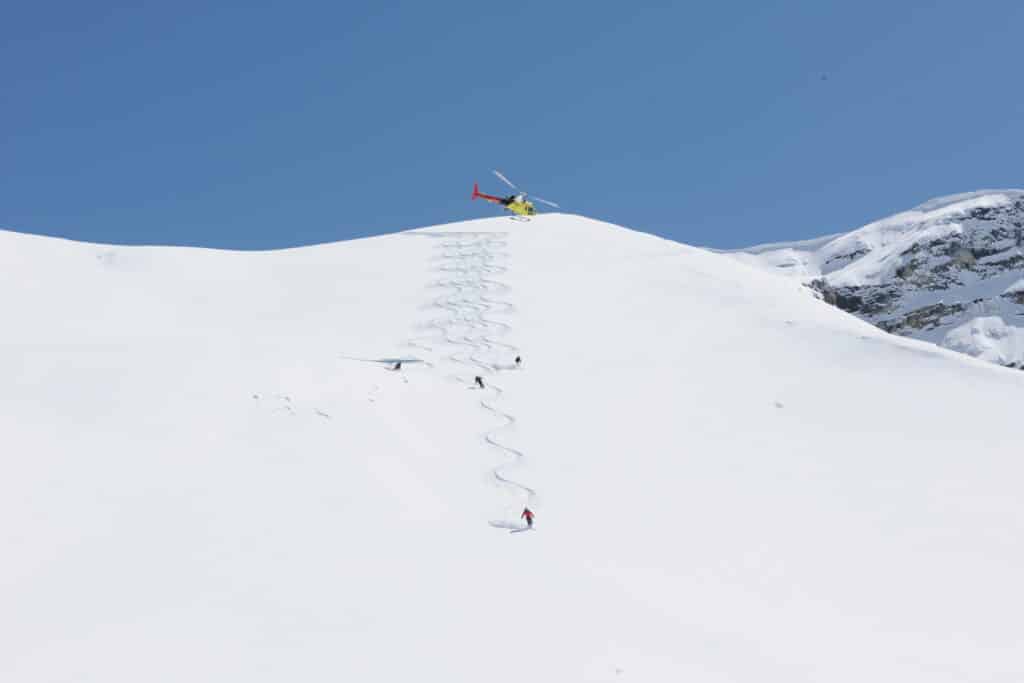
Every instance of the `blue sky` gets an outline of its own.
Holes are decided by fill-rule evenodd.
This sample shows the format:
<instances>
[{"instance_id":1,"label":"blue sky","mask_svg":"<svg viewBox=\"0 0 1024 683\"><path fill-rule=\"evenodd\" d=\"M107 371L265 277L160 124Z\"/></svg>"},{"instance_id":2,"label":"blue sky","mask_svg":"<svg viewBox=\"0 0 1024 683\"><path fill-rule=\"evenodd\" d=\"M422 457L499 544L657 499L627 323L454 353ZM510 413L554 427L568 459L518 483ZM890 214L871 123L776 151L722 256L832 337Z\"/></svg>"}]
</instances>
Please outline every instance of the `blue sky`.
<instances>
[{"instance_id":1,"label":"blue sky","mask_svg":"<svg viewBox=\"0 0 1024 683\"><path fill-rule=\"evenodd\" d=\"M934 196L988 187L1020 187L1024 128L1021 45L1024 2L616 2L263 2L257 7L221 2L37 2L6 5L0 25L0 227L93 241L260 249L331 241L490 215L494 206L468 200L473 181L500 192L489 169L498 168L527 189L561 203L564 209L696 244L729 247L843 231Z\"/></svg>"}]
</instances>

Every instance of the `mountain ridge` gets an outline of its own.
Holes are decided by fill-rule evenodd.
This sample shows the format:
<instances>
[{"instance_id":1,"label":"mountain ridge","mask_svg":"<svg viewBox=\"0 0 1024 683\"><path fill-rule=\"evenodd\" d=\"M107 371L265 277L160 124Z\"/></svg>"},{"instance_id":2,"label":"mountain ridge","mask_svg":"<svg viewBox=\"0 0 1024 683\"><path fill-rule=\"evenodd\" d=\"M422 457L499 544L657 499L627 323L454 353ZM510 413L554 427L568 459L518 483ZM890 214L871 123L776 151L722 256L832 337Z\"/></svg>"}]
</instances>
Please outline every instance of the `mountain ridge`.
<instances>
[{"instance_id":1,"label":"mountain ridge","mask_svg":"<svg viewBox=\"0 0 1024 683\"><path fill-rule=\"evenodd\" d=\"M932 199L914 208L876 221L847 233L796 243L777 243L729 252L739 259L800 280L815 289L825 300L888 331L937 344L1005 366L1024 368L1024 297L1019 294L1024 278L1024 190L984 190Z\"/></svg>"}]
</instances>

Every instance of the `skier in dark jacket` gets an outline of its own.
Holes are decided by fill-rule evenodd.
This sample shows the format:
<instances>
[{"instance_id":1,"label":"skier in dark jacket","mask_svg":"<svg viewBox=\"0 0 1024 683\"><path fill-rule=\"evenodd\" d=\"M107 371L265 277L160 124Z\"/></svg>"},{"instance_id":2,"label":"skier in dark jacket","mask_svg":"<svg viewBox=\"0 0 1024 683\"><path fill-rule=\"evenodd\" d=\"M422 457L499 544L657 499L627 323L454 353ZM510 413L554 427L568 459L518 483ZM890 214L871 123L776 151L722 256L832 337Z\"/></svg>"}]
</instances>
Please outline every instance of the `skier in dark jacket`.
<instances>
[{"instance_id":1,"label":"skier in dark jacket","mask_svg":"<svg viewBox=\"0 0 1024 683\"><path fill-rule=\"evenodd\" d=\"M515 365L518 369L521 365L521 356L516 355L515 361Z\"/></svg>"},{"instance_id":2,"label":"skier in dark jacket","mask_svg":"<svg viewBox=\"0 0 1024 683\"><path fill-rule=\"evenodd\" d=\"M526 520L527 526L528 528L532 528L534 514L528 507L524 507L524 509L521 515L521 518Z\"/></svg>"},{"instance_id":3,"label":"skier in dark jacket","mask_svg":"<svg viewBox=\"0 0 1024 683\"><path fill-rule=\"evenodd\" d=\"M477 386L481 389L484 389L485 387L483 380L481 376L476 376L475 378L475 382Z\"/></svg>"}]
</instances>

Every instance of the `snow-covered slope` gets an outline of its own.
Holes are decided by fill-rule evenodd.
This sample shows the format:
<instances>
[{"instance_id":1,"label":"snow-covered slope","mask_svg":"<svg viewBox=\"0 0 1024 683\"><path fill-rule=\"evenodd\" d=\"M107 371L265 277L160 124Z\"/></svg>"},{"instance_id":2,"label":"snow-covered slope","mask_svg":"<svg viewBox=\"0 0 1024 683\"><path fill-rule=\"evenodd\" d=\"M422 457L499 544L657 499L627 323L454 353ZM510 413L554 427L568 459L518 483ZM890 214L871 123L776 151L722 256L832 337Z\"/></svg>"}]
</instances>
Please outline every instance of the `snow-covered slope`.
<instances>
[{"instance_id":1,"label":"snow-covered slope","mask_svg":"<svg viewBox=\"0 0 1024 683\"><path fill-rule=\"evenodd\" d=\"M852 232L798 243L761 245L735 254L737 258L806 281L824 294L825 299L889 331L938 344L1000 364L1024 368L1024 190L988 190L934 199L916 208L870 224Z\"/></svg>"},{"instance_id":2,"label":"snow-covered slope","mask_svg":"<svg viewBox=\"0 0 1024 683\"><path fill-rule=\"evenodd\" d=\"M526 224L495 218L371 239L270 253L111 247L0 233L0 419L4 475L0 479L0 681L34 682L521 681L1013 681L1024 677L1024 613L1020 428L1024 375L886 333L807 296L803 286L722 256L579 217L549 214ZM537 512L536 531L509 534L526 502ZM384 361L407 359L395 372Z\"/></svg>"}]
</instances>

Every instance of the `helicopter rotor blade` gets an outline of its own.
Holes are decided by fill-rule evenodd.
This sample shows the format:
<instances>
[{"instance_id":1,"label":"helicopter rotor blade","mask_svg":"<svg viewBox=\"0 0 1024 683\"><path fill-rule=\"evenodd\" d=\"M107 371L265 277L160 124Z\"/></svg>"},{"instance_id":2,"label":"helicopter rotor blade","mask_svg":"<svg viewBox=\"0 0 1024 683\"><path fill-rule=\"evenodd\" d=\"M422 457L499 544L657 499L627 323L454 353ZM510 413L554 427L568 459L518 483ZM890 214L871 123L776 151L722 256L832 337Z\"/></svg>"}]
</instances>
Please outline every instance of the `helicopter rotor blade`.
<instances>
[{"instance_id":1,"label":"helicopter rotor blade","mask_svg":"<svg viewBox=\"0 0 1024 683\"><path fill-rule=\"evenodd\" d=\"M514 184L500 172L497 170L492 171L496 176L510 187L516 191L520 191L518 187Z\"/></svg>"},{"instance_id":2,"label":"helicopter rotor blade","mask_svg":"<svg viewBox=\"0 0 1024 683\"><path fill-rule=\"evenodd\" d=\"M562 208L558 204L533 195L529 196L534 200L553 207L556 208Z\"/></svg>"}]
</instances>

